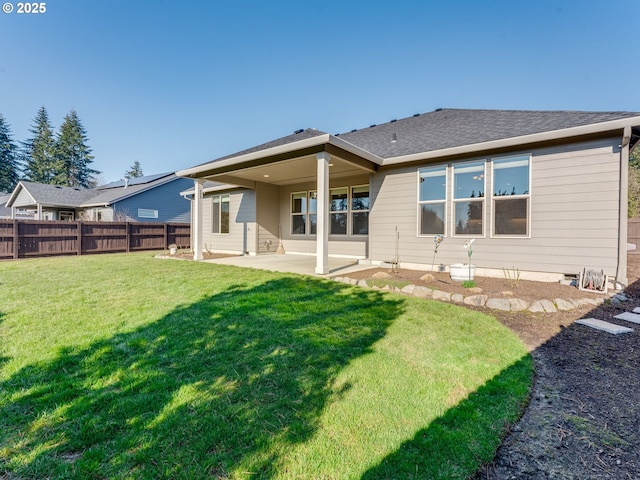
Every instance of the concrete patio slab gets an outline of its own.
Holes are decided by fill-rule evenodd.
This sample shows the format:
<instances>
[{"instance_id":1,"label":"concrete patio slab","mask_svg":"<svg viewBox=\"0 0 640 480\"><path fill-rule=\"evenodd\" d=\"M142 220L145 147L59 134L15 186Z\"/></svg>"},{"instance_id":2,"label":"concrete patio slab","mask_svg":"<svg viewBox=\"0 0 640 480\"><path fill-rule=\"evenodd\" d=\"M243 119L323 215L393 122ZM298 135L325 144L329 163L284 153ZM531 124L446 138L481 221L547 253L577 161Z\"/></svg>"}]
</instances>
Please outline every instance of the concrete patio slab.
<instances>
[{"instance_id":1,"label":"concrete patio slab","mask_svg":"<svg viewBox=\"0 0 640 480\"><path fill-rule=\"evenodd\" d=\"M633 332L633 329L617 325L606 321L593 318L579 319L575 323L587 326L595 329L600 330L616 335L620 334Z\"/></svg>"},{"instance_id":2,"label":"concrete patio slab","mask_svg":"<svg viewBox=\"0 0 640 480\"><path fill-rule=\"evenodd\" d=\"M320 275L315 273L316 260L315 256L306 255L284 254L264 254L266 255L246 256L233 256L215 259L205 260L205 262L226 265L289 273L293 273L323 277L331 277L355 271L370 269L375 267L369 264L360 264L357 258L343 258L329 257L329 273L325 275Z\"/></svg>"}]
</instances>

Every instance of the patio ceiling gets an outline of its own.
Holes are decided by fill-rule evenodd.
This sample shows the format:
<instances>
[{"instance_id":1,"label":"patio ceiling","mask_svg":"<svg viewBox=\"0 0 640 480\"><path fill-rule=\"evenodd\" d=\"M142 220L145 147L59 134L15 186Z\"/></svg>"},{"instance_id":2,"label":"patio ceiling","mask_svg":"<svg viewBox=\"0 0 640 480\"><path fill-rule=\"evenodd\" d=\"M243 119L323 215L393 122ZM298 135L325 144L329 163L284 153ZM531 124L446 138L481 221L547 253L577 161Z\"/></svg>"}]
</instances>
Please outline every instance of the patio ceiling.
<instances>
[{"instance_id":1,"label":"patio ceiling","mask_svg":"<svg viewBox=\"0 0 640 480\"><path fill-rule=\"evenodd\" d=\"M317 161L315 155L307 155L297 158L289 159L267 164L245 168L226 173L215 174L205 177L205 179L226 183L251 187L257 182L269 183L280 186L297 183L315 182L317 174ZM343 159L337 156L331 156L330 173L330 178L343 178L373 171L373 168L366 168Z\"/></svg>"},{"instance_id":2,"label":"patio ceiling","mask_svg":"<svg viewBox=\"0 0 640 480\"><path fill-rule=\"evenodd\" d=\"M253 188L256 182L284 185L317 180L318 165L317 160L319 154L328 154L330 158L329 164L331 178L338 178L367 173L375 172L382 163L382 159L364 150L328 134L324 134L296 142L225 158L178 172L179 176L203 179Z\"/></svg>"}]
</instances>

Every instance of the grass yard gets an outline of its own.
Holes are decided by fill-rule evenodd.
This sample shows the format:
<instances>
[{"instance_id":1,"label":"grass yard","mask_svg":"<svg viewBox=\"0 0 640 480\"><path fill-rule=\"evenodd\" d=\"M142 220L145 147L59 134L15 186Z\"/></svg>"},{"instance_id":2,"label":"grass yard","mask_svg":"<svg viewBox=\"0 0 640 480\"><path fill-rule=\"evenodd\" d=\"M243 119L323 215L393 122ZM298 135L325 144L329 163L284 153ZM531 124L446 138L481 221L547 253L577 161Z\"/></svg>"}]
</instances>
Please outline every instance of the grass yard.
<instances>
[{"instance_id":1,"label":"grass yard","mask_svg":"<svg viewBox=\"0 0 640 480\"><path fill-rule=\"evenodd\" d=\"M0 478L13 479L203 479L405 479L468 478L480 463L490 461L508 422L515 421L525 404L532 379L532 362L520 340L491 317L456 306L354 287L316 278L183 261L161 260L145 254L68 257L0 262Z\"/></svg>"}]
</instances>

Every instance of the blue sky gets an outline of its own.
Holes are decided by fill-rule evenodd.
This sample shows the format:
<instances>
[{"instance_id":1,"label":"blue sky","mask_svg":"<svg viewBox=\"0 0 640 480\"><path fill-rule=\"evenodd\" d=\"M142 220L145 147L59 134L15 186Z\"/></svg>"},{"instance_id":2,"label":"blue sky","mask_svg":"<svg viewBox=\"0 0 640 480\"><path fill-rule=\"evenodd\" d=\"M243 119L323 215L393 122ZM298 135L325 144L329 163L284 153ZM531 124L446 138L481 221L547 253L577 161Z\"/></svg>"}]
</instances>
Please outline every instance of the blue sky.
<instances>
[{"instance_id":1,"label":"blue sky","mask_svg":"<svg viewBox=\"0 0 640 480\"><path fill-rule=\"evenodd\" d=\"M0 111L11 126L16 141L25 139L39 107L45 106L56 131L68 111L75 109L88 134L95 158L93 166L103 181L118 180L137 159L146 175L182 169L307 128L339 133L441 108L620 110L640 112L640 63L634 57L638 35L634 20L640 17L640 0L529 1L499 0L419 1L384 1L172 0L48 0L45 14L17 14L17 2L12 0L13 13L0 13Z\"/></svg>"}]
</instances>

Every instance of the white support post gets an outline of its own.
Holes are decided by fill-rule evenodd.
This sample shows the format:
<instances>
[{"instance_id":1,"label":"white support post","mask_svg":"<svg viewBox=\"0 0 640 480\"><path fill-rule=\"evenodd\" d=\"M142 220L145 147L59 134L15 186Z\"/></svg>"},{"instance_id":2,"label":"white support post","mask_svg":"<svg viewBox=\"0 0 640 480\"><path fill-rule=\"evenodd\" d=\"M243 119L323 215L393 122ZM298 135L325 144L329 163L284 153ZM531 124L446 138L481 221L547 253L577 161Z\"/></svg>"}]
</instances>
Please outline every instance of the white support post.
<instances>
[{"instance_id":1,"label":"white support post","mask_svg":"<svg viewBox=\"0 0 640 480\"><path fill-rule=\"evenodd\" d=\"M202 216L203 202L203 184L205 182L201 179L194 179L194 188L195 186L193 205L192 228L192 237L193 259L197 261L203 260L203 220Z\"/></svg>"},{"instance_id":2,"label":"white support post","mask_svg":"<svg viewBox=\"0 0 640 480\"><path fill-rule=\"evenodd\" d=\"M321 152L316 155L317 161L317 235L316 258L316 263L315 274L325 274L329 273L328 254L329 224L329 169L330 155L326 152Z\"/></svg>"}]
</instances>

